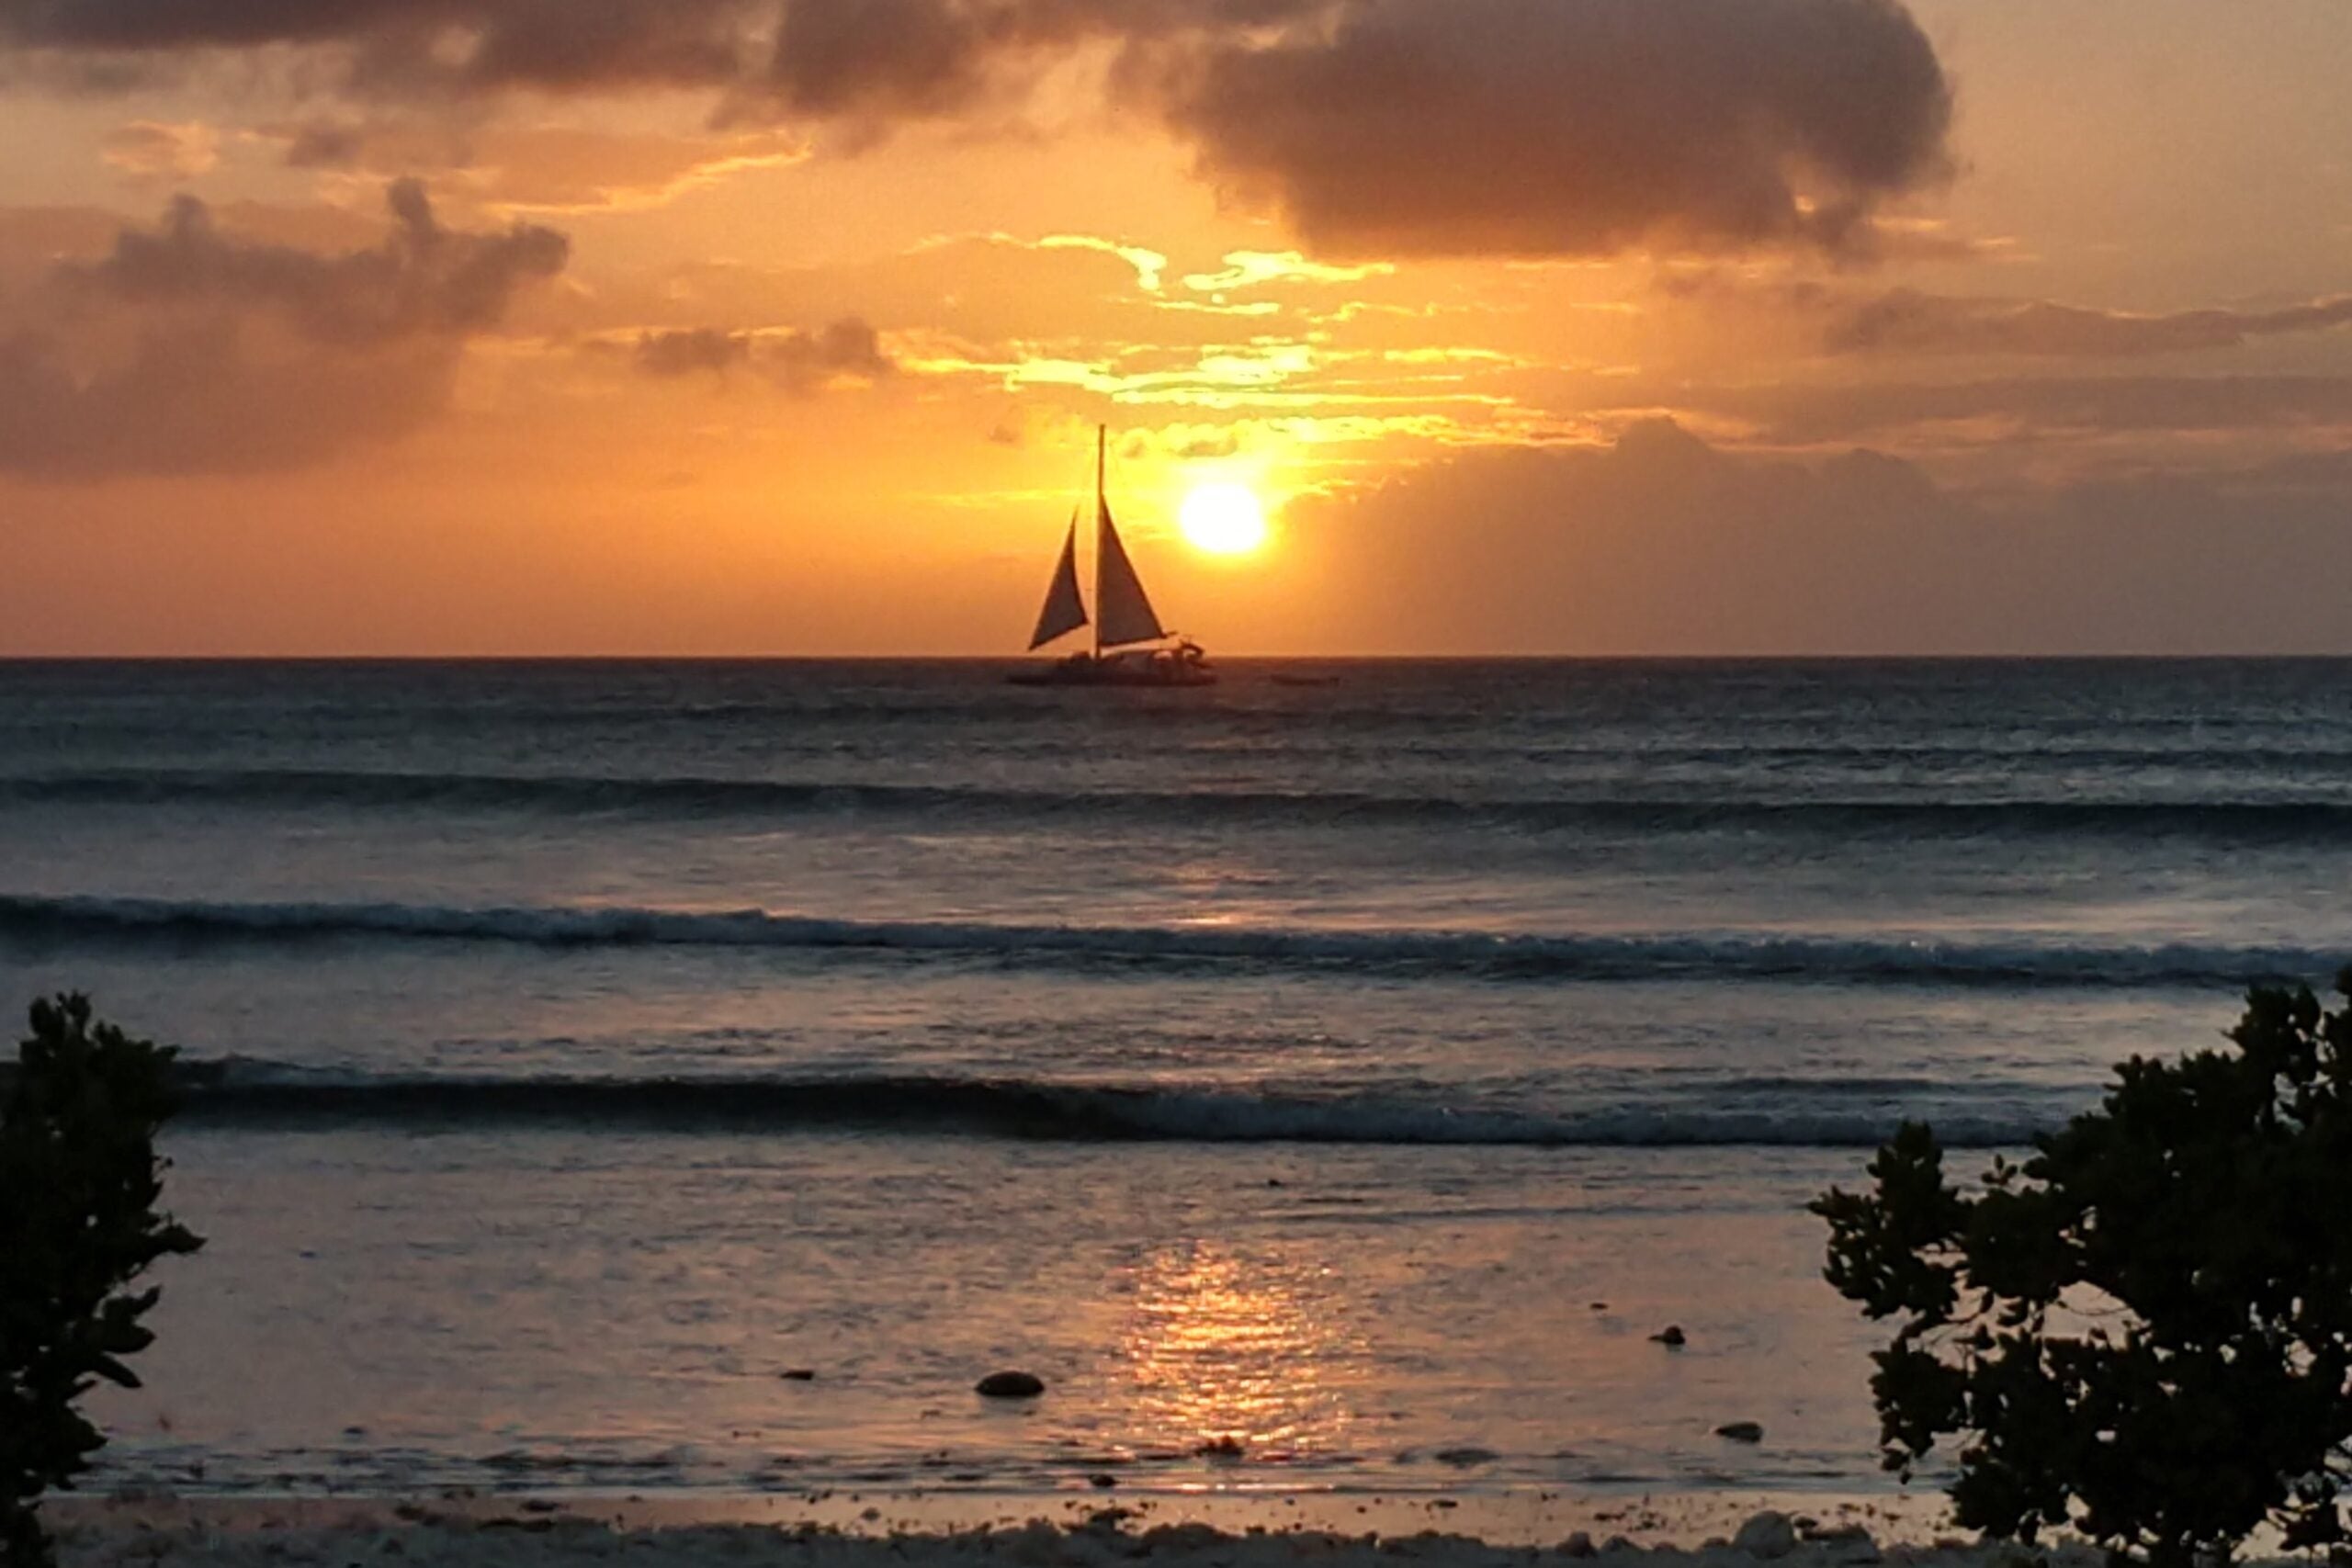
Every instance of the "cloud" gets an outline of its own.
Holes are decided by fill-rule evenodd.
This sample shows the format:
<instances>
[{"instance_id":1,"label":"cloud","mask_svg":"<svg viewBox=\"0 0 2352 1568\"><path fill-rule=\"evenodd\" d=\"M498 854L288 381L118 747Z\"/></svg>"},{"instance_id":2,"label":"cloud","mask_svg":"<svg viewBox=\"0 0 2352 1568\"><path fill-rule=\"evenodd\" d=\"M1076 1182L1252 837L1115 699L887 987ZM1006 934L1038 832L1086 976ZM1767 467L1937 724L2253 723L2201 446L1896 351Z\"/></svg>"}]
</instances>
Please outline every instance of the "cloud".
<instances>
[{"instance_id":1,"label":"cloud","mask_svg":"<svg viewBox=\"0 0 2352 1568\"><path fill-rule=\"evenodd\" d=\"M894 364L882 351L875 328L860 319L843 317L812 333L796 332L762 345L755 361L782 385L795 391L811 390L842 377L870 379L891 373Z\"/></svg>"},{"instance_id":2,"label":"cloud","mask_svg":"<svg viewBox=\"0 0 2352 1568\"><path fill-rule=\"evenodd\" d=\"M394 439L430 421L448 401L457 356L416 344L378 355L282 355L261 349L233 319L214 320L145 331L123 362L85 372L55 334L23 333L0 342L0 471L38 478L85 480L136 475L256 472L305 467L355 446Z\"/></svg>"},{"instance_id":3,"label":"cloud","mask_svg":"<svg viewBox=\"0 0 2352 1568\"><path fill-rule=\"evenodd\" d=\"M842 379L871 380L891 374L897 367L882 349L876 329L861 319L842 317L812 333L796 330L781 333L728 332L708 328L662 330L639 334L631 354L637 368L655 377L674 378L698 374L723 376L736 369L754 369L781 388L797 394L811 393Z\"/></svg>"},{"instance_id":4,"label":"cloud","mask_svg":"<svg viewBox=\"0 0 2352 1568\"><path fill-rule=\"evenodd\" d=\"M1084 51L1111 57L1110 88L1120 106L1153 111L1193 146L1200 172L1242 199L1278 210L1319 250L1379 254L1600 254L1635 246L1708 253L1777 244L1852 251L1869 243L1883 207L1945 175L1952 94L1933 48L1900 0L40 0L0 12L0 48L90 70L232 52L315 57L304 79L335 81L345 96L439 100L517 87L579 92L683 87L710 91L727 117L830 121L854 149L909 121L966 117L1019 98L1050 69ZM332 132L298 149L308 161L348 156Z\"/></svg>"},{"instance_id":5,"label":"cloud","mask_svg":"<svg viewBox=\"0 0 2352 1568\"><path fill-rule=\"evenodd\" d=\"M126 85L138 80L138 66L173 56L291 48L322 51L345 89L361 94L492 92L514 86L560 91L699 86L765 97L796 113L907 118L961 111L984 96L1001 69L1101 38L1154 38L1187 29L1294 19L1326 6L1333 0L32 0L0 12L0 39L18 51L51 56Z\"/></svg>"},{"instance_id":6,"label":"cloud","mask_svg":"<svg viewBox=\"0 0 2352 1568\"><path fill-rule=\"evenodd\" d=\"M1977 423L2051 436L2086 433L2218 432L2352 423L2352 378L2332 376L1996 377L1949 383L1871 382L1830 386L1683 390L1683 407L1754 421L1770 440L1804 445L1871 438L1920 425Z\"/></svg>"},{"instance_id":7,"label":"cloud","mask_svg":"<svg viewBox=\"0 0 2352 1568\"><path fill-rule=\"evenodd\" d=\"M175 56L290 47L329 51L351 88L379 93L418 88L479 90L520 86L559 90L707 85L741 72L752 32L774 6L743 0L29 0L0 16L0 36L19 50L55 57L79 81L136 85L145 67Z\"/></svg>"},{"instance_id":8,"label":"cloud","mask_svg":"<svg viewBox=\"0 0 2352 1568\"><path fill-rule=\"evenodd\" d=\"M200 122L170 123L139 119L120 127L106 137L100 153L105 164L137 183L149 184L187 179L208 173L219 164L219 135L212 128Z\"/></svg>"},{"instance_id":9,"label":"cloud","mask_svg":"<svg viewBox=\"0 0 2352 1568\"><path fill-rule=\"evenodd\" d=\"M317 119L277 125L256 133L282 148L283 160L289 167L331 169L391 179L432 170L441 189L458 191L482 207L511 213L603 212L650 209L740 174L795 164L810 155L804 139L777 130L689 134L606 130L553 125L450 127L411 116L364 120Z\"/></svg>"},{"instance_id":10,"label":"cloud","mask_svg":"<svg viewBox=\"0 0 2352 1568\"><path fill-rule=\"evenodd\" d=\"M202 200L178 197L153 231L124 230L108 255L91 264L67 264L62 275L120 301L141 304L203 304L280 310L307 335L322 341L361 344L419 334L460 335L496 324L518 288L560 274L570 253L566 236L544 226L516 225L503 232L472 233L441 228L421 183L396 181L387 192L394 230L378 248L328 254L236 239L221 233Z\"/></svg>"},{"instance_id":11,"label":"cloud","mask_svg":"<svg viewBox=\"0 0 2352 1568\"><path fill-rule=\"evenodd\" d=\"M671 378L700 373L721 374L749 362L752 342L751 334L705 328L668 330L640 334L632 354L638 368L656 377Z\"/></svg>"},{"instance_id":12,"label":"cloud","mask_svg":"<svg viewBox=\"0 0 2352 1568\"><path fill-rule=\"evenodd\" d=\"M359 443L390 439L428 422L447 405L467 339L497 327L519 289L560 272L569 249L562 234L526 225L490 233L441 227L421 186L401 182L388 191L392 231L379 246L319 253L224 232L203 202L182 197L154 229L124 229L98 259L57 264L47 281L50 323L0 339L0 470L52 478L277 469L315 462Z\"/></svg>"},{"instance_id":13,"label":"cloud","mask_svg":"<svg viewBox=\"0 0 2352 1568\"><path fill-rule=\"evenodd\" d=\"M1196 145L1201 171L1244 199L1275 207L1318 249L1350 254L1604 254L1636 245L1712 252L1784 243L1838 248L1851 243L1880 204L1944 175L1952 96L1933 47L1895 0L1368 0L1345 9L1330 30L1220 39L1201 50L1170 90L1169 117Z\"/></svg>"},{"instance_id":14,"label":"cloud","mask_svg":"<svg viewBox=\"0 0 2352 1568\"><path fill-rule=\"evenodd\" d=\"M1841 310L1825 334L1825 346L1833 354L1973 355L2118 358L2233 347L2257 337L2326 330L2352 323L2352 295L2339 295L2264 312L2206 309L2163 314L2138 314L2041 301L1937 296L1905 288Z\"/></svg>"},{"instance_id":15,"label":"cloud","mask_svg":"<svg viewBox=\"0 0 2352 1568\"><path fill-rule=\"evenodd\" d=\"M1218 272L1186 275L1182 282L1194 292L1225 292L1255 288L1269 283L1347 284L1393 274L1396 268L1385 263L1341 265L1312 262L1295 250L1277 253L1241 251L1226 254L1226 266Z\"/></svg>"},{"instance_id":16,"label":"cloud","mask_svg":"<svg viewBox=\"0 0 2352 1568\"><path fill-rule=\"evenodd\" d=\"M1918 467L1870 450L1804 463L1724 453L1667 420L1633 425L1612 447L1472 452L1352 496L1295 502L1286 514L1289 546L1320 589L1299 613L1318 619L1300 636L1351 645L1526 652L1776 654L2346 650L2352 558L2344 486L2255 494L2179 481L2054 489L1999 506L1939 489Z\"/></svg>"}]
</instances>

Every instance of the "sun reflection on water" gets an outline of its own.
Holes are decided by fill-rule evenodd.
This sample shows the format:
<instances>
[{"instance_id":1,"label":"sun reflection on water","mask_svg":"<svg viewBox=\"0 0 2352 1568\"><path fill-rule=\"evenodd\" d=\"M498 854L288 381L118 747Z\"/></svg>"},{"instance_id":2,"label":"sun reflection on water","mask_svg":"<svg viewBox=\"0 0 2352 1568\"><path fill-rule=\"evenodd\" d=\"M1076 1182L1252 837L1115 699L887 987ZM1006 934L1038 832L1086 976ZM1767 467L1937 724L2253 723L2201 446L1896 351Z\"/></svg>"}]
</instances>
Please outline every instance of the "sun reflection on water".
<instances>
[{"instance_id":1,"label":"sun reflection on water","mask_svg":"<svg viewBox=\"0 0 2352 1568\"><path fill-rule=\"evenodd\" d=\"M1334 1310L1339 1288L1331 1269L1242 1258L1211 1243L1193 1242L1158 1252L1136 1270L1132 1308L1121 1342L1144 1441L1156 1446L1193 1448L1225 1439L1236 1439L1259 1459L1341 1448L1357 1418L1354 1395L1363 1380L1366 1346Z\"/></svg>"}]
</instances>

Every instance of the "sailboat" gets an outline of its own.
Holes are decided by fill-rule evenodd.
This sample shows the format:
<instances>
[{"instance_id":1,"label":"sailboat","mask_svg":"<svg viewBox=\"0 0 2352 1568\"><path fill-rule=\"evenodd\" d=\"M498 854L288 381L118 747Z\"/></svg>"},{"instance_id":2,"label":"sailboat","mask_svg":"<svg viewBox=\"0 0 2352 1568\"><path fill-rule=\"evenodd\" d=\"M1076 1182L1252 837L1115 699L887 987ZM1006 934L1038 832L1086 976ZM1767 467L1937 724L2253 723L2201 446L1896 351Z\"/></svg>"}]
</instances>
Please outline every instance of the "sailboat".
<instances>
[{"instance_id":1,"label":"sailboat","mask_svg":"<svg viewBox=\"0 0 2352 1568\"><path fill-rule=\"evenodd\" d=\"M1095 544L1095 615L1091 620L1080 591L1077 565L1077 517L1074 513L1029 645L1033 652L1080 628L1092 626L1091 646L1049 664L1011 676L1016 684L1093 686L1197 686L1214 683L1216 678L1198 644L1165 630L1123 545L1108 504L1106 492L1107 428L1098 427Z\"/></svg>"}]
</instances>

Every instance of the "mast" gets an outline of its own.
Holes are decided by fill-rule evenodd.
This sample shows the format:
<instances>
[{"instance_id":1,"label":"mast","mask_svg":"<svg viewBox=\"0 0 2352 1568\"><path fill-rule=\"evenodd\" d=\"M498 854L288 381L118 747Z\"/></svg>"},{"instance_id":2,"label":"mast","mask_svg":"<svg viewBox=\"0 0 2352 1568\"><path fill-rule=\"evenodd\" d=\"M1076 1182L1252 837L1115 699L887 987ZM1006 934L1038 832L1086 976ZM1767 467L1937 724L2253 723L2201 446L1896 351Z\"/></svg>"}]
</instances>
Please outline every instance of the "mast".
<instances>
[{"instance_id":1,"label":"mast","mask_svg":"<svg viewBox=\"0 0 2352 1568\"><path fill-rule=\"evenodd\" d=\"M1106 467L1107 424L1098 423L1097 508L1095 567L1096 585L1094 601L1097 610L1091 626L1093 660L1099 663L1102 657L1102 634L1100 607L1102 604L1103 524L1106 509Z\"/></svg>"}]
</instances>

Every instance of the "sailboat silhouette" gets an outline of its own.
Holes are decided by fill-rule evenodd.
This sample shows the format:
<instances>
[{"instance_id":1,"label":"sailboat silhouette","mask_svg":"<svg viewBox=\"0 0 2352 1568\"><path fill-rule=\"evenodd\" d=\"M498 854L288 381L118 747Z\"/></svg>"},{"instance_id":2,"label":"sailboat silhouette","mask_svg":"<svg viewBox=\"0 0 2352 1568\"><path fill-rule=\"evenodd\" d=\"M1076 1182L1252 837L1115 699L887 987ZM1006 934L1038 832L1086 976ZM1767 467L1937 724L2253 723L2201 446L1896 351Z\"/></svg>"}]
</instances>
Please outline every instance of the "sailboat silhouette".
<instances>
[{"instance_id":1,"label":"sailboat silhouette","mask_svg":"<svg viewBox=\"0 0 2352 1568\"><path fill-rule=\"evenodd\" d=\"M1091 646L1048 665L1012 675L1014 683L1032 685L1197 686L1214 683L1216 677L1198 645L1164 628L1121 539L1106 498L1107 427L1098 426L1095 547L1095 615L1091 621L1080 585L1077 564L1078 517L1074 514L1029 644L1032 652L1078 629L1092 626Z\"/></svg>"}]
</instances>

